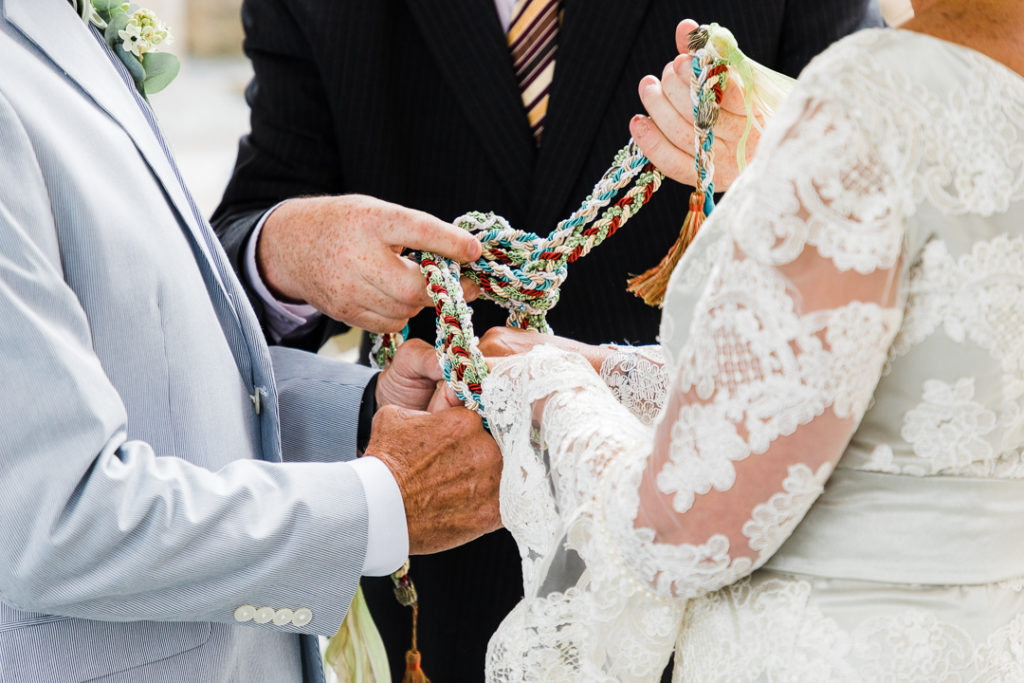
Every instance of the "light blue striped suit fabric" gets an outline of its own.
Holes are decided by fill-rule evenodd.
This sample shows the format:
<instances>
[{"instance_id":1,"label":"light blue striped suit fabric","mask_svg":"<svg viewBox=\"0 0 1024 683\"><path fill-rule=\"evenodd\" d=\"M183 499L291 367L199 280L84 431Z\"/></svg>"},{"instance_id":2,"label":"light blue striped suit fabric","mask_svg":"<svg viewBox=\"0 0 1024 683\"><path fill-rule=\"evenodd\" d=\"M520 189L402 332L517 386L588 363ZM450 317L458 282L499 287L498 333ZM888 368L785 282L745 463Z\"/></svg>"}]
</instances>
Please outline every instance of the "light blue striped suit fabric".
<instances>
[{"instance_id":1,"label":"light blue striped suit fabric","mask_svg":"<svg viewBox=\"0 0 1024 683\"><path fill-rule=\"evenodd\" d=\"M62 0L0 0L0 151L0 510L0 681L321 681L314 634L333 633L351 600L365 552L366 511L359 479L340 460L354 458L357 408L370 371L286 349L267 350L240 287L207 225L195 209L151 120L89 31ZM312 610L314 619L305 626L237 625L232 613L241 604ZM257 416L249 396L262 386L262 409Z\"/></svg>"}]
</instances>

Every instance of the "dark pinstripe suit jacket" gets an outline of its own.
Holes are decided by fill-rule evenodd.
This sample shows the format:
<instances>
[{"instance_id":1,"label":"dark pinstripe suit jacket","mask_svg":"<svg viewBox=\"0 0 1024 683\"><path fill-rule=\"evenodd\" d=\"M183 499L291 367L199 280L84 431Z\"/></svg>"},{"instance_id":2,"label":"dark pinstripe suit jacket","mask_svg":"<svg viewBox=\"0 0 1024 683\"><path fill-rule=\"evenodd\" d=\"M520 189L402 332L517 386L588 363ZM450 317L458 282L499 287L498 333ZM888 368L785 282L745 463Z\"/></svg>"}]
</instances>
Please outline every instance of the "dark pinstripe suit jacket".
<instances>
[{"instance_id":1,"label":"dark pinstripe suit jacket","mask_svg":"<svg viewBox=\"0 0 1024 683\"><path fill-rule=\"evenodd\" d=\"M237 267L248 235L260 214L280 200L304 194L363 193L426 211L449 220L469 210L496 211L516 227L546 233L579 204L628 138L627 120L642 110L636 87L643 74L659 72L675 54L674 27L683 17L730 26L748 56L795 76L811 57L842 35L879 20L872 0L566 0L543 143L536 149L524 115L503 32L491 0L334 0L246 0L243 9L247 50L257 75L248 92L252 113L252 133L241 141L237 167L213 222ZM429 674L440 682L482 679L485 640L520 595L518 560L512 542L503 531L464 548L413 563L422 596L421 647ZM572 267L558 306L548 317L556 332L590 342L653 342L660 314L624 291L626 277L658 262L676 236L687 207L688 189L669 182L621 233ZM368 596L396 664L407 644L407 615L393 606L386 586L368 587ZM505 321L501 311L485 302L477 307L473 323L478 332ZM298 343L314 347L339 327L330 322ZM414 320L413 334L433 338L432 315Z\"/></svg>"}]
</instances>

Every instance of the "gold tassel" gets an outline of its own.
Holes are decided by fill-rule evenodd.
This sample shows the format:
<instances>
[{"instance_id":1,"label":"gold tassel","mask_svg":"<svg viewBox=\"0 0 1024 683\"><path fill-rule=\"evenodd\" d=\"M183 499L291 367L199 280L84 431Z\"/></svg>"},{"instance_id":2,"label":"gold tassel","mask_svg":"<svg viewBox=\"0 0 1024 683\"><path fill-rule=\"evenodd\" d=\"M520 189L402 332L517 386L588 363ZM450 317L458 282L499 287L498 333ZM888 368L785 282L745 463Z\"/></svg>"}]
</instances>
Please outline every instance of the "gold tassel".
<instances>
[{"instance_id":1,"label":"gold tassel","mask_svg":"<svg viewBox=\"0 0 1024 683\"><path fill-rule=\"evenodd\" d=\"M430 683L429 679L421 668L421 655L417 649L417 633L418 611L418 604L412 604L412 644L411 649L406 652L406 670L401 683Z\"/></svg>"},{"instance_id":2,"label":"gold tassel","mask_svg":"<svg viewBox=\"0 0 1024 683\"><path fill-rule=\"evenodd\" d=\"M427 678L420 665L420 661L421 657L420 653L409 650L406 654L406 670L401 683L430 683L429 677Z\"/></svg>"},{"instance_id":3,"label":"gold tassel","mask_svg":"<svg viewBox=\"0 0 1024 683\"><path fill-rule=\"evenodd\" d=\"M689 210L681 228L679 236L669 251L657 265L643 273L628 280L628 291L643 299L646 304L660 308L662 307L671 275L685 251L696 235L706 217L704 212L705 198L703 192L696 190L690 194Z\"/></svg>"}]
</instances>

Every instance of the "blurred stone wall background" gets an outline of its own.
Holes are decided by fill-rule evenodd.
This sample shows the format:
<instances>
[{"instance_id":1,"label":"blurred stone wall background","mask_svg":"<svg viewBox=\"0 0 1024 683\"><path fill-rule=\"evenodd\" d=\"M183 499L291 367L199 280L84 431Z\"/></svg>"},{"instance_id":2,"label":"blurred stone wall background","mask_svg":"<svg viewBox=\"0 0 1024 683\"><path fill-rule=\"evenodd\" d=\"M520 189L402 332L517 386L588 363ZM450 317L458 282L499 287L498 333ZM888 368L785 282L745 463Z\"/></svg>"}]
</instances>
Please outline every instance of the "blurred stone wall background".
<instances>
[{"instance_id":1,"label":"blurred stone wall background","mask_svg":"<svg viewBox=\"0 0 1024 683\"><path fill-rule=\"evenodd\" d=\"M241 54L242 29L240 18L240 0L177 0L186 7L187 17L188 46L191 53L198 56L217 56Z\"/></svg>"},{"instance_id":2,"label":"blurred stone wall background","mask_svg":"<svg viewBox=\"0 0 1024 683\"><path fill-rule=\"evenodd\" d=\"M145 0L142 4L156 13L170 27L175 37L176 51L200 57L241 55L242 29L240 19L241 0Z\"/></svg>"}]
</instances>

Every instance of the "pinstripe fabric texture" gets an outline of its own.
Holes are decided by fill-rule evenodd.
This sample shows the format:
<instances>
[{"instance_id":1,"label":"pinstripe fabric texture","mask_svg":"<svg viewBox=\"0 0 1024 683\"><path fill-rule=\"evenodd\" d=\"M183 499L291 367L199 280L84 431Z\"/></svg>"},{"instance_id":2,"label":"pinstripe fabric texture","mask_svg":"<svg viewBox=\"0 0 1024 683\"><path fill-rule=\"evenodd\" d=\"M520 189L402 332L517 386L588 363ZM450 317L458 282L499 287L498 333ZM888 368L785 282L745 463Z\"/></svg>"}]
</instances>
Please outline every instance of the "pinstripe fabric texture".
<instances>
[{"instance_id":1,"label":"pinstripe fabric texture","mask_svg":"<svg viewBox=\"0 0 1024 683\"><path fill-rule=\"evenodd\" d=\"M148 108L64 0L0 0L0 150L0 359L0 414L5 415L0 445L0 679L7 681L322 681L314 635L334 633L351 599L366 550L366 507L358 477L339 461L355 457L356 420L363 389L372 372L285 348L268 351L245 296L212 232L189 198ZM237 624L233 611L242 604L313 611L306 626ZM259 391L262 409L257 414L251 396Z\"/></svg>"},{"instance_id":2,"label":"pinstripe fabric texture","mask_svg":"<svg viewBox=\"0 0 1024 683\"><path fill-rule=\"evenodd\" d=\"M247 94L252 110L252 133L241 141L235 173L213 221L237 268L250 230L264 211L285 198L308 194L364 193L451 219L473 209L496 211L518 228L545 233L576 207L628 137L628 119L642 110L636 86L644 74L657 73L676 53L672 28L683 18L719 22L733 29L748 55L794 76L812 56L862 23L872 2L860 0L563 0L555 70L544 125L543 144L538 148L528 126L504 31L490 0L409 1L405 0L244 0L245 45L257 75ZM521 596L518 553L509 535L499 531L457 550L415 560L415 574L423 606L419 646L435 681L481 681L487 638ZM666 183L626 230L576 264L549 319L556 332L588 342L654 343L660 314L625 291L625 278L656 264L676 237L687 208L688 188ZM408 637L408 611L396 605L387 579L363 581L366 594L400 680ZM503 311L485 302L475 306L474 325L478 331L504 323ZM326 323L306 338L290 342L312 348L343 327ZM432 311L411 323L414 335L434 339Z\"/></svg>"},{"instance_id":3,"label":"pinstripe fabric texture","mask_svg":"<svg viewBox=\"0 0 1024 683\"><path fill-rule=\"evenodd\" d=\"M548 105L550 88L555 68L560 0L519 0L513 12L507 37L524 108L535 141L539 146L543 130L543 124Z\"/></svg>"}]
</instances>

